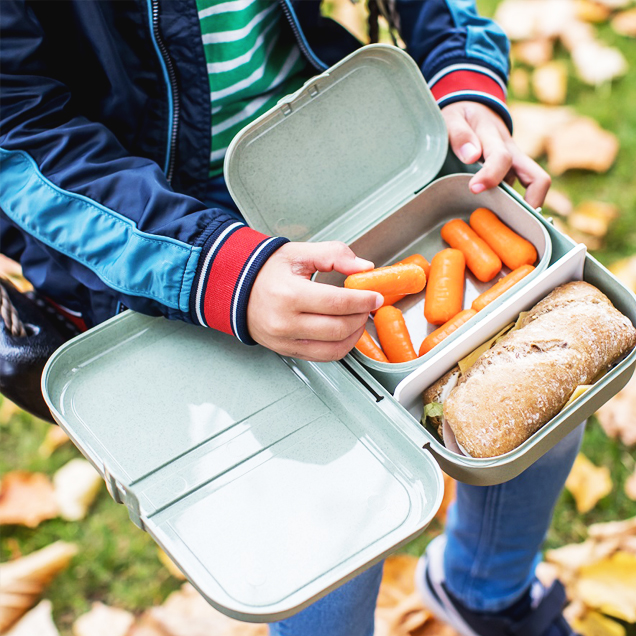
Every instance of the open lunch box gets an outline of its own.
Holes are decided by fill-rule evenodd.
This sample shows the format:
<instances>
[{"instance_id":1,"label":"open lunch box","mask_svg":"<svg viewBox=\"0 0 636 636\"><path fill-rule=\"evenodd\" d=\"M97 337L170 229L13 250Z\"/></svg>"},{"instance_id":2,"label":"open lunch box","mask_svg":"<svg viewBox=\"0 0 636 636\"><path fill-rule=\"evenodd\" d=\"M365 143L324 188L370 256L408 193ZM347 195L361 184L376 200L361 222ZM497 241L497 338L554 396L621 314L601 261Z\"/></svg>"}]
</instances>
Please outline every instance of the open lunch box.
<instances>
[{"instance_id":1,"label":"open lunch box","mask_svg":"<svg viewBox=\"0 0 636 636\"><path fill-rule=\"evenodd\" d=\"M395 365L373 362L355 351L338 362L316 363L284 358L262 347L247 347L228 335L184 323L125 312L67 343L51 357L43 374L43 391L54 418L102 475L114 500L127 506L132 521L152 535L209 603L234 618L267 623L292 615L413 539L426 528L443 500L442 470L459 480L478 485L501 483L519 474L626 385L636 365L634 349L591 388L515 450L498 457L479 459L458 455L443 446L421 425L422 391L483 342L562 283L583 279L603 290L617 308L636 325L636 298L584 249L559 232L506 185L476 196L468 192L469 169L447 153L447 135L441 115L414 60L397 48L372 44L347 57L244 129L229 148L225 169L230 192L252 228L298 240L344 240L359 255L383 266L419 250L427 259L444 247L438 228L449 218L466 218L476 207L488 207L536 246L540 258L533 272L423 358ZM401 301L416 348L426 333L421 297ZM465 307L484 289L468 275ZM322 273L317 280L340 284L343 277Z\"/></svg>"}]
</instances>

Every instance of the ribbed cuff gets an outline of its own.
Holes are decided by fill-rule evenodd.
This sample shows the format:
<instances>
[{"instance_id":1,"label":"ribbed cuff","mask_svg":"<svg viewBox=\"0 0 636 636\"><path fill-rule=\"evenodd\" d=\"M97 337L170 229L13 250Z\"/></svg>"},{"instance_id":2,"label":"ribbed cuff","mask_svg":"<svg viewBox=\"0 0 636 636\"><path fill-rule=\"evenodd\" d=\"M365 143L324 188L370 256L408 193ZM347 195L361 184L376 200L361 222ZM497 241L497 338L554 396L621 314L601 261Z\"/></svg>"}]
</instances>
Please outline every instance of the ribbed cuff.
<instances>
[{"instance_id":1,"label":"ribbed cuff","mask_svg":"<svg viewBox=\"0 0 636 636\"><path fill-rule=\"evenodd\" d=\"M487 105L500 115L512 134L512 120L506 104L506 85L499 76L488 68L469 64L455 64L439 71L429 82L430 89L440 108L458 101L474 101Z\"/></svg>"},{"instance_id":2,"label":"ribbed cuff","mask_svg":"<svg viewBox=\"0 0 636 636\"><path fill-rule=\"evenodd\" d=\"M241 222L229 221L221 226L208 238L203 246L191 296L191 314L196 323L234 335L246 344L256 344L249 334L247 326L247 306L251 290L255 279L262 266L272 253L289 240L281 237L269 237L248 227Z\"/></svg>"}]
</instances>

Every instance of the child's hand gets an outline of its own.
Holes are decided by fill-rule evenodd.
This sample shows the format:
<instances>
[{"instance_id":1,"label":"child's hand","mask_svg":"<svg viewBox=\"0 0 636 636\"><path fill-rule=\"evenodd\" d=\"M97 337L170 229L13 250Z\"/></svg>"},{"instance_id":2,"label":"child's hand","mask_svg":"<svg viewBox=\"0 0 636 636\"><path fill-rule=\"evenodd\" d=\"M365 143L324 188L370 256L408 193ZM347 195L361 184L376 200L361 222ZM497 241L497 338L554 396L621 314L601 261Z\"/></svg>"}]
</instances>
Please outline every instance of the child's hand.
<instances>
[{"instance_id":1,"label":"child's hand","mask_svg":"<svg viewBox=\"0 0 636 636\"><path fill-rule=\"evenodd\" d=\"M516 177L526 189L525 199L533 208L542 205L551 183L551 178L541 167L517 147L503 121L495 112L485 105L475 102L464 101L451 104L443 108L442 112L448 129L451 147L455 153L464 163L471 164L483 157L484 165L471 180L469 186L472 192L476 194L496 186L504 179L512 185Z\"/></svg>"},{"instance_id":2,"label":"child's hand","mask_svg":"<svg viewBox=\"0 0 636 636\"><path fill-rule=\"evenodd\" d=\"M292 243L284 245L269 258L258 274L250 295L247 312L248 327L251 337L261 344L281 354L314 361L327 361L340 359L353 348L361 336L370 311L377 309L383 302L383 296L375 292L347 289L310 281L311 276L318 271L325 272L336 271L348 275L374 268L371 262L358 258L344 243L334 242L310 243Z\"/></svg>"}]
</instances>

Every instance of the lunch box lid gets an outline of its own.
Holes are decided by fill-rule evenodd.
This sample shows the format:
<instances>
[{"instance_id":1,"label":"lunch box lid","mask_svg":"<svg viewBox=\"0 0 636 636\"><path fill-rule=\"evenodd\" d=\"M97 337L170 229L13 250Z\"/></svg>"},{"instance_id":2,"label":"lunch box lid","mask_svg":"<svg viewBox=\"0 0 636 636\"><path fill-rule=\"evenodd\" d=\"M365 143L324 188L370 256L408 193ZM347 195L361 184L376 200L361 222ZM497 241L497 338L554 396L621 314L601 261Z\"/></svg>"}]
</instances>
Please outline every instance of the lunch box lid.
<instances>
[{"instance_id":1,"label":"lunch box lid","mask_svg":"<svg viewBox=\"0 0 636 636\"><path fill-rule=\"evenodd\" d=\"M232 141L227 151L224 168L226 182L233 199L250 226L269 235L281 235L295 241L318 240L348 240L374 224L430 182L439 172L447 155L448 143L444 120L418 66L408 54L394 46L376 44L362 47L323 73L308 80L302 88L281 100L275 107L244 128Z\"/></svg>"},{"instance_id":2,"label":"lunch box lid","mask_svg":"<svg viewBox=\"0 0 636 636\"><path fill-rule=\"evenodd\" d=\"M246 347L233 337L210 329L126 311L67 343L52 356L43 373L43 393L54 418L102 475L114 500L126 504L132 521L149 532L205 598L218 609L237 619L269 623L293 614L417 536L433 518L443 498L443 475L432 455L423 451L409 435L409 415L380 387L366 385L355 360L319 364L283 358L263 347Z\"/></svg>"}]
</instances>

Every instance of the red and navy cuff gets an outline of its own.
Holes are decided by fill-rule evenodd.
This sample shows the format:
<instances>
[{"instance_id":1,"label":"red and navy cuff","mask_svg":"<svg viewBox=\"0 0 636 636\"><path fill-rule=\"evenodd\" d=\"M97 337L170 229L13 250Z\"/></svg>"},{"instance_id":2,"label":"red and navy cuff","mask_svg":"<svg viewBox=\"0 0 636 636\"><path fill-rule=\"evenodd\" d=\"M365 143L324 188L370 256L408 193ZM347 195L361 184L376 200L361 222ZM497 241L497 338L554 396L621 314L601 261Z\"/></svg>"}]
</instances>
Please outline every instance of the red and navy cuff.
<instances>
[{"instance_id":1,"label":"red and navy cuff","mask_svg":"<svg viewBox=\"0 0 636 636\"><path fill-rule=\"evenodd\" d=\"M512 119L506 104L506 85L499 75L487 68L479 65L464 63L459 63L447 67L438 72L428 81L429 87L440 108L458 101L475 101L487 105L500 115L508 128L512 133Z\"/></svg>"},{"instance_id":2,"label":"red and navy cuff","mask_svg":"<svg viewBox=\"0 0 636 636\"><path fill-rule=\"evenodd\" d=\"M206 240L202 248L190 302L192 317L196 323L234 335L245 344L256 344L249 334L247 323L247 306L253 284L260 269L273 253L289 240L281 237L270 237L254 230L237 221L228 221L216 229Z\"/></svg>"}]
</instances>

